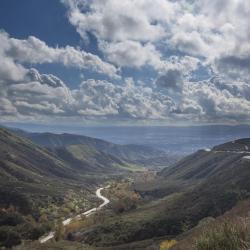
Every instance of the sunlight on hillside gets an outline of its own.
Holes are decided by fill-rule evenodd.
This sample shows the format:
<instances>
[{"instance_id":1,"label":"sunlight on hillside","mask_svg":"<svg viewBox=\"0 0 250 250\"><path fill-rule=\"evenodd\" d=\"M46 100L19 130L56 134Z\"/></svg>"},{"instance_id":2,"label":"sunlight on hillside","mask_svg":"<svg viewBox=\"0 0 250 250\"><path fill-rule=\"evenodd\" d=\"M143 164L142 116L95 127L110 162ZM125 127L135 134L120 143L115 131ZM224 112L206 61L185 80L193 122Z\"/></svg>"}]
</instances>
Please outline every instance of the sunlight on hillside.
<instances>
[{"instance_id":1,"label":"sunlight on hillside","mask_svg":"<svg viewBox=\"0 0 250 250\"><path fill-rule=\"evenodd\" d=\"M165 240L167 241L163 241L160 245L160 250L169 250L169 249L177 244L177 241L175 240Z\"/></svg>"}]
</instances>

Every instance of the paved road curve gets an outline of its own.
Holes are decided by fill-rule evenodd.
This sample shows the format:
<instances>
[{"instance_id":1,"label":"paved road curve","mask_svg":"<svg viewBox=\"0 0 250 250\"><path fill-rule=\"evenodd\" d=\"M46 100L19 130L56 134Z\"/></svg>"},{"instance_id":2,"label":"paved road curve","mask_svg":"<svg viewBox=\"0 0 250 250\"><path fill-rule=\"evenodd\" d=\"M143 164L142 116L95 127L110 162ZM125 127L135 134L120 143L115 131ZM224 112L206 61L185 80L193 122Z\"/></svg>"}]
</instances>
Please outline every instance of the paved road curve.
<instances>
[{"instance_id":1,"label":"paved road curve","mask_svg":"<svg viewBox=\"0 0 250 250\"><path fill-rule=\"evenodd\" d=\"M220 150L208 149L210 148L202 149L207 152L218 153L226 153L239 154L243 154L242 159L245 160L250 161L250 155L249 146L245 145L243 145L245 150L244 151L228 150ZM232 141L233 145L235 142L236 141ZM245 155L246 154L248 155Z\"/></svg>"},{"instance_id":2,"label":"paved road curve","mask_svg":"<svg viewBox=\"0 0 250 250\"><path fill-rule=\"evenodd\" d=\"M85 212L74 217L69 218L63 221L62 224L65 226L71 223L72 220L77 220L81 219L82 215L86 216L87 217L93 214L97 211L101 209L105 206L110 203L110 200L105 197L101 194L101 191L106 188L109 188L109 186L105 186L107 187L103 187L96 190L96 195L99 199L103 200L103 203L97 207L91 209ZM47 235L43 236L39 239L39 241L41 244L46 242L51 239L54 238L56 232L52 231Z\"/></svg>"}]
</instances>

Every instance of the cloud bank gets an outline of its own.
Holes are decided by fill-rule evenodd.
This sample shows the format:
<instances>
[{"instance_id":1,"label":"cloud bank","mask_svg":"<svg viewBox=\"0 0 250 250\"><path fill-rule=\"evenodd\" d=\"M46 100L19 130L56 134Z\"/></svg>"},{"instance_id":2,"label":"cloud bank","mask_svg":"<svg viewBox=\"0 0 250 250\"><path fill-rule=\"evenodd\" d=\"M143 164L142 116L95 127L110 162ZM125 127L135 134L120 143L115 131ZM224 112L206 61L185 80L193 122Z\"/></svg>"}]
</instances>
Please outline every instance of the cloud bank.
<instances>
[{"instance_id":1,"label":"cloud bank","mask_svg":"<svg viewBox=\"0 0 250 250\"><path fill-rule=\"evenodd\" d=\"M176 1L170 0L126 0L122 1L112 0L61 0L67 8L68 19L85 42L89 42L89 33L96 38L98 49L103 58L70 46L58 48L49 47L46 43L31 35L25 40L12 38L5 32L0 32L0 112L2 119L11 120L31 119L38 120L69 119L79 121L87 120L138 121L142 120L153 121L192 123L235 123L250 122L250 2L242 0L199 0L195 1L185 0ZM76 89L70 89L68 84L54 75L42 74L35 69L36 64L58 63L64 66L91 70L109 76L109 80L84 79ZM155 73L145 84L142 80L135 80L128 74L121 78L120 72L128 68L139 71L142 76L150 69ZM28 68L26 64L34 64L34 68Z\"/></svg>"},{"instance_id":2,"label":"cloud bank","mask_svg":"<svg viewBox=\"0 0 250 250\"><path fill-rule=\"evenodd\" d=\"M58 63L63 65L66 67L72 67L82 69L89 69L93 71L107 75L111 77L118 77L117 72L117 68L110 64L101 60L98 56L86 52L82 50L76 49L74 47L68 46L61 48L55 47L57 48L50 47L44 42L33 36L28 37L26 40L22 40L9 37L7 33L3 31L0 31L0 44L1 42L0 55L3 62L1 71L9 72L11 66L17 71L17 75L23 71L21 64L24 63L34 64L53 63ZM6 68L5 70L4 65Z\"/></svg>"}]
</instances>

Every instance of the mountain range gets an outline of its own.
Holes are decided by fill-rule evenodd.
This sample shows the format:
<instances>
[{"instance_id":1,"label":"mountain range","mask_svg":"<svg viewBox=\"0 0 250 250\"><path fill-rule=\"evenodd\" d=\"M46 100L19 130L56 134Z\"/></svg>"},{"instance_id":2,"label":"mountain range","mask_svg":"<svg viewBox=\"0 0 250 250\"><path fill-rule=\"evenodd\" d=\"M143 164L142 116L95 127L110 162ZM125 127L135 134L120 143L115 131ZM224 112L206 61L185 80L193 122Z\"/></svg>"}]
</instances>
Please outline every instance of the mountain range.
<instances>
[{"instance_id":1,"label":"mountain range","mask_svg":"<svg viewBox=\"0 0 250 250\"><path fill-rule=\"evenodd\" d=\"M133 144L121 145L90 137L79 135L65 133L61 134L47 133L34 133L23 131L24 130L12 129L13 132L18 135L29 139L35 143L42 146L49 148L56 148L65 147L73 145L85 145L94 149L113 156L127 161L146 160L154 157L165 156L167 155L164 151L156 149L152 147L143 145L137 145Z\"/></svg>"}]
</instances>

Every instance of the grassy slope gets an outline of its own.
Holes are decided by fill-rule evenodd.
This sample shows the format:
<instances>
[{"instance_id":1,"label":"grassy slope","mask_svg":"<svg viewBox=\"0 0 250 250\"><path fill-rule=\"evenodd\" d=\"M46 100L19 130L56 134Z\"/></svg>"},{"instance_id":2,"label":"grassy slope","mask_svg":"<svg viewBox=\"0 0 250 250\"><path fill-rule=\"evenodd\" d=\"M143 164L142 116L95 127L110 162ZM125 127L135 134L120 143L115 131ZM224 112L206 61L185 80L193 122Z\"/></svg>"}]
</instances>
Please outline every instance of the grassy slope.
<instances>
[{"instance_id":1,"label":"grassy slope","mask_svg":"<svg viewBox=\"0 0 250 250\"><path fill-rule=\"evenodd\" d=\"M178 236L178 244L172 250L195 250L204 249L208 250L221 249L232 249L236 250L249 249L250 240L249 235L250 230L249 215L250 199L246 199L246 200L238 202L234 207L221 216L217 217L216 219L212 218L206 218L200 222L197 226L190 230ZM242 246L238 247L238 243L235 247L230 241L234 240L232 241L239 243L240 238L240 242L247 241L248 245L248 248L242 248ZM226 246L229 242L230 247ZM240 235L236 234L240 231ZM243 239L240 237L244 237ZM227 227L230 226L230 228Z\"/></svg>"},{"instance_id":2,"label":"grassy slope","mask_svg":"<svg viewBox=\"0 0 250 250\"><path fill-rule=\"evenodd\" d=\"M91 174L95 175L97 173L113 174L117 174L126 171L132 171L144 169L138 165L132 164L111 155L102 152L91 146L80 144L78 145L70 145L66 147L55 148L54 151L56 154L66 162L79 171L83 171L87 174Z\"/></svg>"},{"instance_id":3,"label":"grassy slope","mask_svg":"<svg viewBox=\"0 0 250 250\"><path fill-rule=\"evenodd\" d=\"M249 215L250 200L246 198L246 200L239 202L230 210L223 215L215 219L211 217L204 218L197 226L176 237L178 243L170 250L214 250L229 249L236 250L249 249L250 240L249 235L250 230ZM168 238L165 237L161 238L156 238L117 246L105 247L98 247L83 245L77 242L73 242L63 241L55 243L54 241L43 245L35 243L22 249L27 250L31 248L39 250L56 249L69 249L74 250L78 249L87 250L134 250L157 249L161 242L165 241ZM242 249L242 243L247 247ZM149 248L149 246L153 247Z\"/></svg>"},{"instance_id":4,"label":"grassy slope","mask_svg":"<svg viewBox=\"0 0 250 250\"><path fill-rule=\"evenodd\" d=\"M71 170L58 158L45 149L34 144L30 141L16 136L4 129L0 129L0 143L1 165L4 171L14 178L18 179L22 179L22 173L26 173L30 175L30 181L34 178L41 179L43 175L51 177L58 177L73 178L73 174Z\"/></svg>"}]
</instances>

